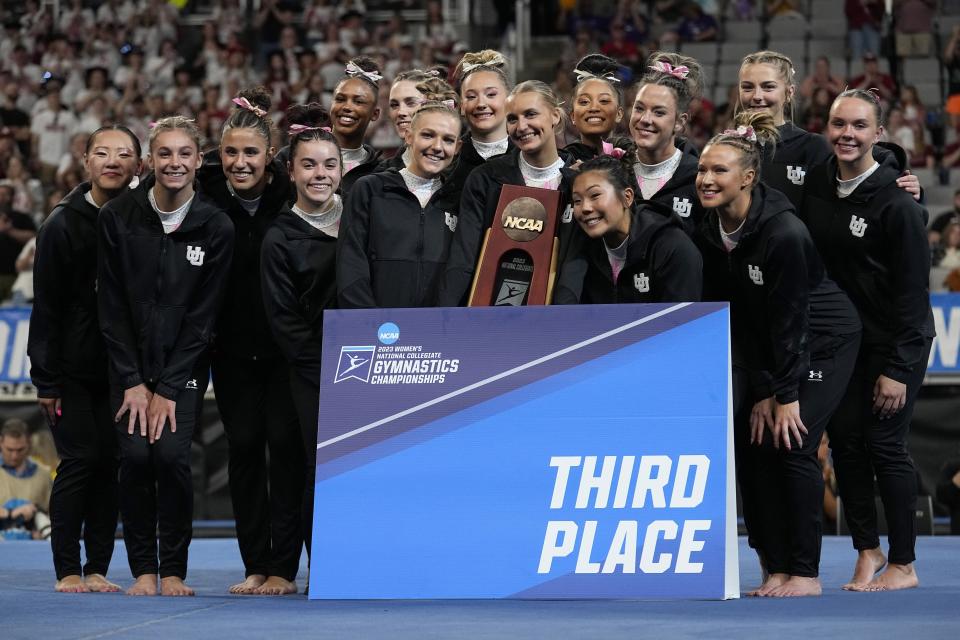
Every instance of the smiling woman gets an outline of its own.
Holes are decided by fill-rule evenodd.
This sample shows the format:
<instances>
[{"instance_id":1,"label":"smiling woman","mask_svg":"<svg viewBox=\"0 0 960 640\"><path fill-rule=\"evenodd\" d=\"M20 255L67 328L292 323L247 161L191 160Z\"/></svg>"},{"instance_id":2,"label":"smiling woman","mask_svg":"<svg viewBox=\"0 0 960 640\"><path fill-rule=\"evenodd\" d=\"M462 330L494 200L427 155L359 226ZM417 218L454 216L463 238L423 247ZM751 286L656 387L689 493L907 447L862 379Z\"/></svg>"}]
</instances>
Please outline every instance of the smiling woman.
<instances>
[{"instance_id":1,"label":"smiling woman","mask_svg":"<svg viewBox=\"0 0 960 640\"><path fill-rule=\"evenodd\" d=\"M579 61L573 72L576 82L572 112L572 120L580 135L580 140L565 147L563 151L573 159L583 161L612 150L613 145L604 143L623 118L623 92L618 74L620 66L617 62L601 54L590 54Z\"/></svg>"},{"instance_id":2,"label":"smiling woman","mask_svg":"<svg viewBox=\"0 0 960 640\"><path fill-rule=\"evenodd\" d=\"M342 154L344 179L341 186L342 193L348 193L354 182L361 177L376 171L380 153L364 142L369 125L380 118L380 109L378 105L380 83L382 76L380 69L374 61L369 58L361 56L353 59L347 64L344 76L336 86L330 111L333 133L336 138Z\"/></svg>"}]
</instances>

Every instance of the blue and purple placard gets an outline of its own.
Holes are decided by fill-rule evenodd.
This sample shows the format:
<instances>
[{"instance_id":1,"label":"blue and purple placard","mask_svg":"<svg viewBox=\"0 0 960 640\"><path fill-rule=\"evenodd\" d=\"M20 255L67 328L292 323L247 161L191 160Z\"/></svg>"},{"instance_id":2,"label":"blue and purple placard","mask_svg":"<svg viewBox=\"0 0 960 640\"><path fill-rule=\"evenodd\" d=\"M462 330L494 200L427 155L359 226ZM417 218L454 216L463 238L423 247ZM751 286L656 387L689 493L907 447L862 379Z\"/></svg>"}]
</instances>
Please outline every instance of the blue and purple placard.
<instances>
[{"instance_id":1,"label":"blue and purple placard","mask_svg":"<svg viewBox=\"0 0 960 640\"><path fill-rule=\"evenodd\" d=\"M325 313L314 528L310 580L310 599L531 598L734 598L739 594L731 416L728 310L724 303L336 311Z\"/></svg>"}]
</instances>

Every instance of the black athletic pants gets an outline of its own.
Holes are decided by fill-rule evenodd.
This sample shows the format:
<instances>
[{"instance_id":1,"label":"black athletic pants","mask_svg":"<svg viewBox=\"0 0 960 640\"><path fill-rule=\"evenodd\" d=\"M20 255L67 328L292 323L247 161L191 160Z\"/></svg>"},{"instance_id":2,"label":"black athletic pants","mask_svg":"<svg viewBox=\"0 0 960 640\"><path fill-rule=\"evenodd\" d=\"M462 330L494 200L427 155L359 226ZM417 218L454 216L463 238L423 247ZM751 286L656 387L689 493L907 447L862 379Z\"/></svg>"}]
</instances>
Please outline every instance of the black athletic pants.
<instances>
[{"instance_id":1,"label":"black athletic pants","mask_svg":"<svg viewBox=\"0 0 960 640\"><path fill-rule=\"evenodd\" d=\"M862 347L846 394L828 429L834 465L846 520L852 535L854 548L859 551L876 548L880 545L874 496L874 475L878 482L888 526L889 551L888 561L895 564L909 564L915 560L917 482L915 469L907 449L907 437L915 400L924 379L931 342L928 338L920 366L911 375L907 383L906 404L901 411L882 421L873 412L873 388L886 363L885 349L869 345Z\"/></svg>"},{"instance_id":2,"label":"black athletic pants","mask_svg":"<svg viewBox=\"0 0 960 640\"><path fill-rule=\"evenodd\" d=\"M283 359L247 360L220 354L213 359L212 368L217 403L229 446L229 481L239 545L247 576L256 574L281 577L293 582L298 571L303 542L300 512L304 478L303 447L297 414L294 407L289 380L289 367ZM270 453L269 474L265 452L268 445Z\"/></svg>"},{"instance_id":3,"label":"black athletic pants","mask_svg":"<svg viewBox=\"0 0 960 640\"><path fill-rule=\"evenodd\" d=\"M305 456L305 483L302 495L301 515L303 527L303 534L308 556L311 552L316 475L316 453L319 409L319 374L315 380L309 379L299 372L291 371L290 380L291 388L300 426Z\"/></svg>"},{"instance_id":4,"label":"black athletic pants","mask_svg":"<svg viewBox=\"0 0 960 640\"><path fill-rule=\"evenodd\" d=\"M61 413L52 431L60 461L50 497L51 541L55 571L58 580L70 575L106 574L113 554L118 514L118 451L113 416L110 412L109 389L107 385L66 379L61 386ZM81 570L80 538L82 534L87 560Z\"/></svg>"},{"instance_id":5,"label":"black athletic pants","mask_svg":"<svg viewBox=\"0 0 960 640\"><path fill-rule=\"evenodd\" d=\"M128 420L126 413L116 425L120 446L120 508L130 569L134 577L149 574L159 574L161 578L176 576L184 580L187 572L188 548L192 538L193 492L190 454L193 431L199 421L203 397L208 384L209 368L205 362L195 368L187 388L180 391L176 404L177 431L171 432L169 422L165 426L160 439L151 445L146 436L141 436L138 422L132 435L127 433ZM123 390L115 387L111 391L111 405L115 414L122 404Z\"/></svg>"},{"instance_id":6,"label":"black athletic pants","mask_svg":"<svg viewBox=\"0 0 960 640\"><path fill-rule=\"evenodd\" d=\"M800 383L799 398L801 420L808 431L800 447L793 445L789 451L781 443L780 450L774 447L771 433L766 429L761 446L749 445L751 402L743 402L736 417L737 460L744 516L752 544L764 559L768 572L807 577L818 577L822 535L822 514L824 490L822 471L816 453L829 421L841 402L856 361L860 340L859 333L845 336L815 338L813 355L807 375Z\"/></svg>"}]
</instances>

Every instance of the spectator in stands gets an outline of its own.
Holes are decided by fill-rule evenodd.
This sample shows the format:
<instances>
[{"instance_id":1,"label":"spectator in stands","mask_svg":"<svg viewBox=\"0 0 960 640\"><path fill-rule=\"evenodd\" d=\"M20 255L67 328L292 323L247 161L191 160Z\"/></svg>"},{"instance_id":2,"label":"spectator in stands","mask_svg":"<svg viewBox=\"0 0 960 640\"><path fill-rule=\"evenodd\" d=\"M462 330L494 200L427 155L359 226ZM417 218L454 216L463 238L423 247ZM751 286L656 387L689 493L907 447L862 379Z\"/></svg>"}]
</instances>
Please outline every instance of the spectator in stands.
<instances>
[{"instance_id":1,"label":"spectator in stands","mask_svg":"<svg viewBox=\"0 0 960 640\"><path fill-rule=\"evenodd\" d=\"M960 454L946 461L940 471L936 488L936 497L938 501L947 506L950 512L950 535L960 535Z\"/></svg>"},{"instance_id":2,"label":"spectator in stands","mask_svg":"<svg viewBox=\"0 0 960 640\"><path fill-rule=\"evenodd\" d=\"M650 38L650 30L647 18L647 9L640 0L620 0L612 21L622 24L628 39L638 45L646 45Z\"/></svg>"},{"instance_id":3,"label":"spectator in stands","mask_svg":"<svg viewBox=\"0 0 960 640\"><path fill-rule=\"evenodd\" d=\"M827 109L838 94L844 90L844 84L843 79L831 73L829 57L821 56L816 61L813 73L806 77L801 84L799 90L800 95L809 106L813 100L816 93L820 88L826 90L828 96Z\"/></svg>"},{"instance_id":4,"label":"spectator in stands","mask_svg":"<svg viewBox=\"0 0 960 640\"><path fill-rule=\"evenodd\" d=\"M895 22L895 48L897 57L924 57L929 56L932 49L933 18L935 14L937 4L936 0L893 0L893 10Z\"/></svg>"},{"instance_id":5,"label":"spectator in stands","mask_svg":"<svg viewBox=\"0 0 960 640\"><path fill-rule=\"evenodd\" d=\"M635 42L628 39L623 23L617 22L613 22L610 26L610 38L601 48L601 52L606 56L617 59L620 62L632 66L640 62L642 56Z\"/></svg>"},{"instance_id":6,"label":"spectator in stands","mask_svg":"<svg viewBox=\"0 0 960 640\"><path fill-rule=\"evenodd\" d=\"M13 209L29 214L33 212L35 208L35 195L32 185L34 181L21 156L15 154L7 163L4 180L14 188L14 195L11 205Z\"/></svg>"},{"instance_id":7,"label":"spectator in stands","mask_svg":"<svg viewBox=\"0 0 960 640\"><path fill-rule=\"evenodd\" d=\"M779 17L801 17L796 0L766 0L765 3L767 17L771 19Z\"/></svg>"},{"instance_id":8,"label":"spectator in stands","mask_svg":"<svg viewBox=\"0 0 960 640\"><path fill-rule=\"evenodd\" d=\"M960 223L960 187L954 192L953 207L950 209L942 212L933 219L928 231L928 235L931 246L935 246L940 242L942 233L949 224Z\"/></svg>"},{"instance_id":9,"label":"spectator in stands","mask_svg":"<svg viewBox=\"0 0 960 640\"><path fill-rule=\"evenodd\" d=\"M848 27L848 46L851 59L857 59L867 53L873 53L876 57L880 52L880 31L884 10L884 0L845 0L845 11Z\"/></svg>"},{"instance_id":10,"label":"spectator in stands","mask_svg":"<svg viewBox=\"0 0 960 640\"><path fill-rule=\"evenodd\" d=\"M802 127L807 131L811 133L822 133L825 127L829 114L829 110L833 100L829 89L822 87L818 87L814 92L809 105L805 110L802 119Z\"/></svg>"},{"instance_id":11,"label":"spectator in stands","mask_svg":"<svg viewBox=\"0 0 960 640\"><path fill-rule=\"evenodd\" d=\"M78 122L73 113L61 100L62 77L50 76L44 82L45 99L39 109L34 113L31 126L33 137L33 153L30 155L38 161L41 169L40 178L46 185L53 182L60 159L69 146L69 139Z\"/></svg>"},{"instance_id":12,"label":"spectator in stands","mask_svg":"<svg viewBox=\"0 0 960 640\"><path fill-rule=\"evenodd\" d=\"M951 270L960 269L960 222L952 222L943 229L940 241L934 248L932 254L932 262L933 266Z\"/></svg>"},{"instance_id":13,"label":"spectator in stands","mask_svg":"<svg viewBox=\"0 0 960 640\"><path fill-rule=\"evenodd\" d=\"M27 155L30 151L31 135L30 126L31 122L29 114L19 106L21 86L17 80L9 79L3 86L3 94L0 103L0 130L6 131L17 142L21 153Z\"/></svg>"},{"instance_id":14,"label":"spectator in stands","mask_svg":"<svg viewBox=\"0 0 960 640\"><path fill-rule=\"evenodd\" d=\"M258 31L260 39L259 58L263 62L271 52L278 48L283 27L293 23L294 15L300 13L299 6L292 3L280 0L262 0L259 10L253 20L253 25Z\"/></svg>"},{"instance_id":15,"label":"spectator in stands","mask_svg":"<svg viewBox=\"0 0 960 640\"><path fill-rule=\"evenodd\" d=\"M914 148L915 144L914 133L905 119L903 109L899 107L893 107L888 114L888 121L885 130L885 136L887 141L895 143L908 152Z\"/></svg>"},{"instance_id":16,"label":"spectator in stands","mask_svg":"<svg viewBox=\"0 0 960 640\"><path fill-rule=\"evenodd\" d=\"M13 209L12 204L15 192L14 187L8 180L0 181L0 300L6 299L10 291L17 274L16 267L16 261L24 244L36 235L36 227L28 214Z\"/></svg>"},{"instance_id":17,"label":"spectator in stands","mask_svg":"<svg viewBox=\"0 0 960 640\"><path fill-rule=\"evenodd\" d=\"M920 101L916 87L913 85L904 85L899 92L899 105L903 112L905 122L909 124L917 124L924 125L926 122L926 108Z\"/></svg>"},{"instance_id":18,"label":"spectator in stands","mask_svg":"<svg viewBox=\"0 0 960 640\"><path fill-rule=\"evenodd\" d=\"M28 425L22 420L14 418L5 421L0 429L0 539L40 539L49 536L49 519L47 515L52 484L50 469L29 459L30 443Z\"/></svg>"},{"instance_id":19,"label":"spectator in stands","mask_svg":"<svg viewBox=\"0 0 960 640\"><path fill-rule=\"evenodd\" d=\"M945 112L950 115L951 126L955 129L960 128L960 25L955 25L943 52L943 64L948 73L948 99L945 106Z\"/></svg>"},{"instance_id":20,"label":"spectator in stands","mask_svg":"<svg viewBox=\"0 0 960 640\"><path fill-rule=\"evenodd\" d=\"M718 32L718 23L714 17L705 13L701 6L695 2L689 2L684 9L683 18L676 29L681 42L701 42L716 41Z\"/></svg>"},{"instance_id":21,"label":"spectator in stands","mask_svg":"<svg viewBox=\"0 0 960 640\"><path fill-rule=\"evenodd\" d=\"M863 73L849 80L849 89L876 89L881 99L888 103L893 100L896 95L897 86L891 75L880 71L878 57L874 52L865 52L863 56Z\"/></svg>"}]
</instances>

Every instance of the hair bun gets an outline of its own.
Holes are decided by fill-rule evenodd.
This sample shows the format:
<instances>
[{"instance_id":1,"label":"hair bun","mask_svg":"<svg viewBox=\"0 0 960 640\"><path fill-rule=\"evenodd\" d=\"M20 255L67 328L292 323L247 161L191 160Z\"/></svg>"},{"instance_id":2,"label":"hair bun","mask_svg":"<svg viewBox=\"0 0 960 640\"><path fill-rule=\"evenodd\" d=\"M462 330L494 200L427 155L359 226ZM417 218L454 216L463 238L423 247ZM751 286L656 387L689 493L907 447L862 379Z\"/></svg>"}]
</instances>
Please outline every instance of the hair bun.
<instances>
[{"instance_id":1,"label":"hair bun","mask_svg":"<svg viewBox=\"0 0 960 640\"><path fill-rule=\"evenodd\" d=\"M245 99L254 106L266 112L270 111L272 104L272 100L270 92L263 86L257 86L239 91L236 97Z\"/></svg>"}]
</instances>

